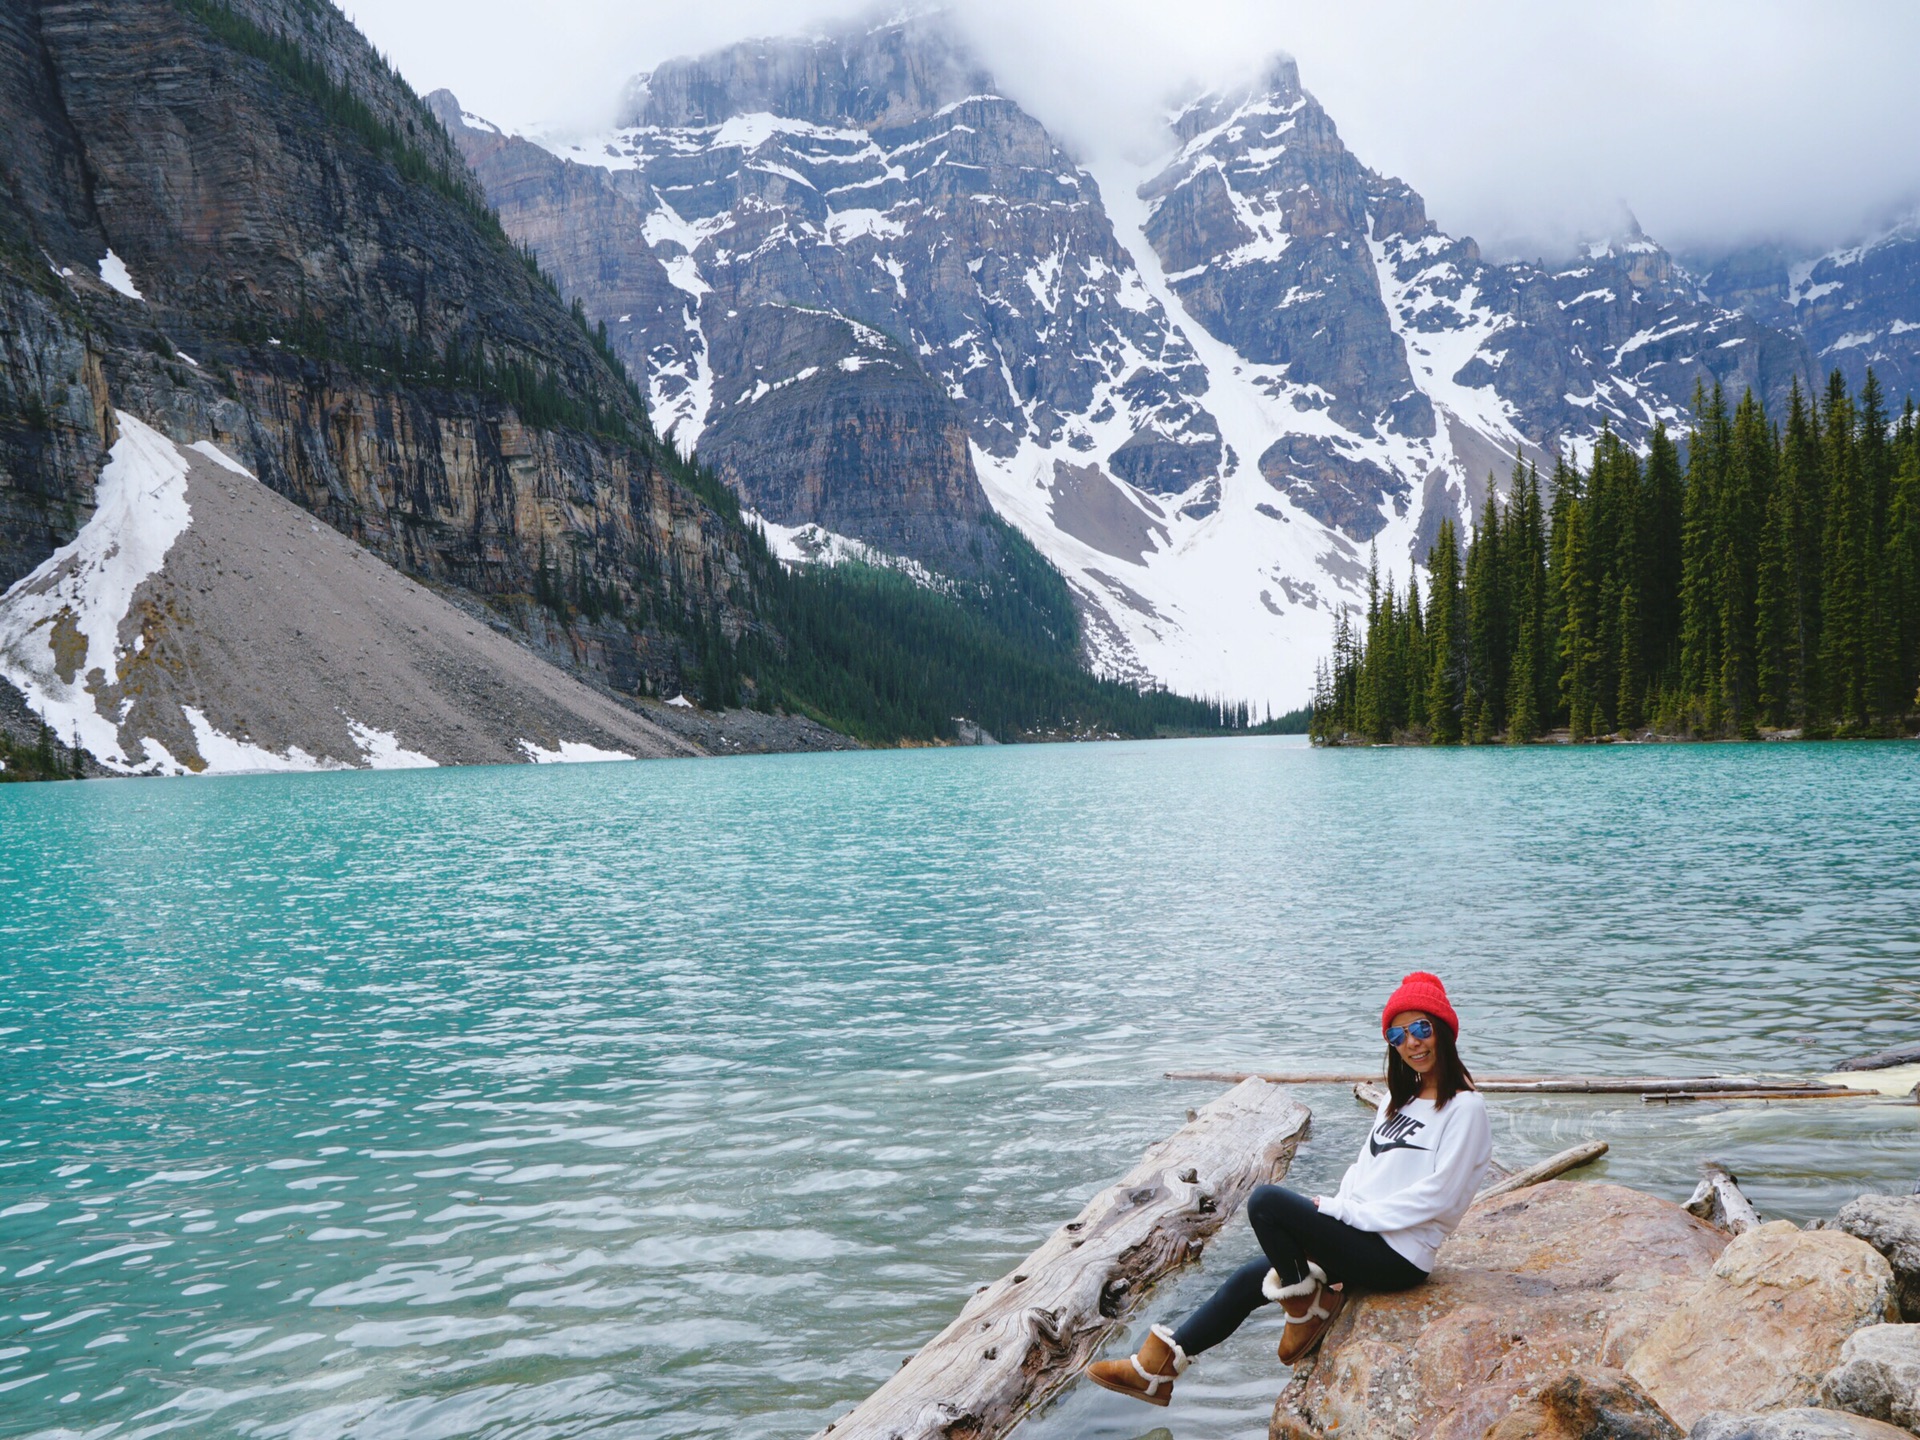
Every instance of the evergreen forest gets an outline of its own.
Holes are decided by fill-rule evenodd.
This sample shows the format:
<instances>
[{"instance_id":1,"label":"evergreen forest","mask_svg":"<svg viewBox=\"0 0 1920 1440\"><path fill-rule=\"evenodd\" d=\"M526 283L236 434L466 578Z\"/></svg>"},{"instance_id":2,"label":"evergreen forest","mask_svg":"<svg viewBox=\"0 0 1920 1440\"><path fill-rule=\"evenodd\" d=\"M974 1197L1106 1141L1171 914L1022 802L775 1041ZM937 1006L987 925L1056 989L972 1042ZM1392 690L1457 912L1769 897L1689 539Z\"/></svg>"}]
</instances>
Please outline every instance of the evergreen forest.
<instances>
[{"instance_id":1,"label":"evergreen forest","mask_svg":"<svg viewBox=\"0 0 1920 1440\"><path fill-rule=\"evenodd\" d=\"M1563 728L1572 741L1619 735L1741 739L1794 731L1808 737L1891 736L1911 731L1920 698L1920 422L1911 399L1894 423L1871 370L1856 397L1837 371L1817 399L1794 387L1783 427L1748 393L1729 414L1722 392L1697 393L1683 455L1662 425L1643 456L1604 430L1586 470L1561 461L1544 489L1536 468L1516 469L1504 501L1492 494L1466 536L1445 520L1426 560L1427 595L1413 573L1402 590L1372 570L1366 614L1337 619L1333 654L1317 675L1310 732L1319 743L1529 743Z\"/></svg>"},{"instance_id":2,"label":"evergreen forest","mask_svg":"<svg viewBox=\"0 0 1920 1440\"><path fill-rule=\"evenodd\" d=\"M944 580L930 588L894 570L858 563L788 568L766 556L760 575L762 614L769 627L730 643L716 632L704 637L696 690L709 708L745 703L806 713L867 743L951 741L962 718L1001 740L1224 733L1279 729L1286 720L1258 726L1246 702L1198 699L1097 678L1080 666L1077 613L1064 580L1012 526L993 518L1002 561L998 574L981 581Z\"/></svg>"},{"instance_id":3,"label":"evergreen forest","mask_svg":"<svg viewBox=\"0 0 1920 1440\"><path fill-rule=\"evenodd\" d=\"M35 740L30 745L0 727L0 784L22 781L38 781L81 778L84 772L82 753L77 745L70 748L57 745L51 729L43 723L35 727Z\"/></svg>"}]
</instances>

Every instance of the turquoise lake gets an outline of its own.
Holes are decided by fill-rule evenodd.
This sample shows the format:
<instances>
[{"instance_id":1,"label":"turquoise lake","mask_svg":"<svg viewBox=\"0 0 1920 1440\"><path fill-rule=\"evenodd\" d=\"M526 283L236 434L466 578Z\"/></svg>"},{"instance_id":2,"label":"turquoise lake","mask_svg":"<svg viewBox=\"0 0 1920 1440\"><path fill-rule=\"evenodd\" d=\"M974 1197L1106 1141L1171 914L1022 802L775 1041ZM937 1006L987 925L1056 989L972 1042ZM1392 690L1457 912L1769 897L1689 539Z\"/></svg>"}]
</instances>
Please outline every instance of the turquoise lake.
<instances>
[{"instance_id":1,"label":"turquoise lake","mask_svg":"<svg viewBox=\"0 0 1920 1440\"><path fill-rule=\"evenodd\" d=\"M851 1406L958 1309L1223 1086L1165 1081L1174 1067L1363 1068L1379 1060L1379 1003L1408 968L1440 970L1463 1016L1465 1057L1484 1072L1819 1073L1846 1056L1920 1038L1920 744L1708 746L1547 751L1313 751L1288 738L0 787L0 1435L804 1437ZM1490 1099L1499 1158L1524 1164L1590 1135L1614 1146L1593 1173L1683 1198L1703 1157L1730 1164L1764 1215L1811 1220L1865 1189L1909 1191L1920 1176L1920 1107L1880 1102L1652 1106L1630 1097ZM1079 1386L1023 1436L1260 1437L1284 1376L1262 1319L1192 1369L1167 1412ZM1341 1087L1306 1088L1316 1120L1289 1183L1330 1191L1367 1118ZM1139 1318L1177 1314L1253 1248L1239 1220Z\"/></svg>"}]
</instances>

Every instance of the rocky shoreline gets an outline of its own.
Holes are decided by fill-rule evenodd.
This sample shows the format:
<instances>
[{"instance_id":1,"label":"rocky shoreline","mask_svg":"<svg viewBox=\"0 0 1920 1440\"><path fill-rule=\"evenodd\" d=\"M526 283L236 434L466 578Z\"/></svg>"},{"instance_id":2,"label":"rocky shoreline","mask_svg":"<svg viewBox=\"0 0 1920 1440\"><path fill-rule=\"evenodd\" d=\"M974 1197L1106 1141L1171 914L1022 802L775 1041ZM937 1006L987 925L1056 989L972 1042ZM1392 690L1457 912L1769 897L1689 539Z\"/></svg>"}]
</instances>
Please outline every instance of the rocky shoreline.
<instances>
[{"instance_id":1,"label":"rocky shoreline","mask_svg":"<svg viewBox=\"0 0 1920 1440\"><path fill-rule=\"evenodd\" d=\"M1920 1196L1865 1195L1805 1229L1786 1221L1713 1223L1670 1201L1603 1181L1556 1180L1477 1203L1442 1250L1430 1283L1412 1292L1356 1297L1313 1358L1296 1371L1272 1412L1269 1440L1697 1440L1913 1440L1920 1417Z\"/></svg>"}]
</instances>

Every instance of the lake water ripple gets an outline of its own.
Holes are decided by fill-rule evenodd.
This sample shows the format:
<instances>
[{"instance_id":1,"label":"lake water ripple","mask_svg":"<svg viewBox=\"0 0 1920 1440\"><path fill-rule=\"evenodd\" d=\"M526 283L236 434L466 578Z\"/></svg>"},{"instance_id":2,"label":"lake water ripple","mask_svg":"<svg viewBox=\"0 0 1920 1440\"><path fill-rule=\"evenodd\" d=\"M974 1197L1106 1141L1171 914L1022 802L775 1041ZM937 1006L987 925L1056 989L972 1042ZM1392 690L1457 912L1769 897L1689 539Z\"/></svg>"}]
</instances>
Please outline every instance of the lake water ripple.
<instances>
[{"instance_id":1,"label":"lake water ripple","mask_svg":"<svg viewBox=\"0 0 1920 1440\"><path fill-rule=\"evenodd\" d=\"M1313 751L1281 739L0 788L0 1435L802 1437L837 1415L1218 1086L1165 1082L1168 1067L1362 1067L1378 1059L1378 1003L1407 968L1439 969L1457 996L1469 1059L1483 1071L1808 1073L1920 1031L1920 750L1911 744L1499 752ZM1649 1106L1632 1096L1492 1101L1498 1153L1520 1164L1592 1135L1615 1146L1597 1173L1680 1197L1704 1156L1730 1163L1764 1213L1809 1220L1866 1188L1908 1191L1920 1173L1920 1108L1877 1104ZM1263 1320L1194 1369L1165 1418L1083 1386L1027 1429L1033 1440L1136 1435L1163 1421L1188 1440L1259 1435L1282 1379ZM1366 1120L1344 1090L1320 1087L1292 1183L1332 1188ZM1239 1222L1150 1308L1179 1310L1251 1249Z\"/></svg>"}]
</instances>

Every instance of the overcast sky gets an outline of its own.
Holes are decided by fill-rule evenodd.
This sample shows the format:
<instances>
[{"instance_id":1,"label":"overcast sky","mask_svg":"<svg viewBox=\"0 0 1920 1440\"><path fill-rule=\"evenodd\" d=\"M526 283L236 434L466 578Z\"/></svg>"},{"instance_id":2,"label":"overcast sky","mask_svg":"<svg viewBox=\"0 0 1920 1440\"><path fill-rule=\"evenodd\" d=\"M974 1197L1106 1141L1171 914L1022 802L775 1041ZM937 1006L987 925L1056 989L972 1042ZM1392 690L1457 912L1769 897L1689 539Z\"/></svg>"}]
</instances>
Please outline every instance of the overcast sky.
<instances>
[{"instance_id":1,"label":"overcast sky","mask_svg":"<svg viewBox=\"0 0 1920 1440\"><path fill-rule=\"evenodd\" d=\"M1266 54L1289 52L1361 161L1411 182L1445 230L1477 237L1492 253L1535 252L1617 229L1624 206L1668 246L1702 251L1769 237L1824 245L1852 239L1920 203L1920 6L1903 3L1667 3L1509 0L1457 5L1425 0L962 0L954 11L1003 87L1081 155L1140 153L1158 144L1157 114L1183 89L1232 79ZM815 30L874 13L864 4L811 0L342 0L348 11L421 93L450 86L467 107L512 128L535 124L584 129L608 122L626 79L664 60L752 37Z\"/></svg>"}]
</instances>

